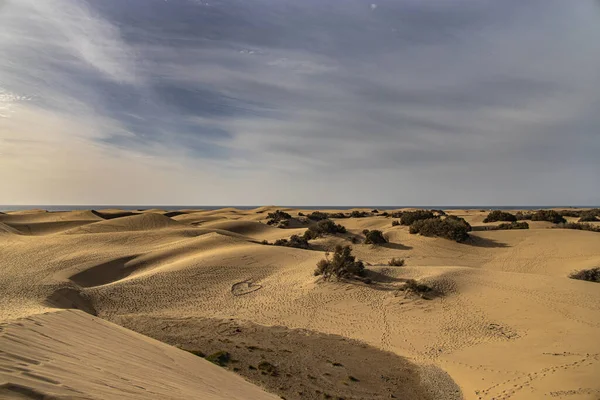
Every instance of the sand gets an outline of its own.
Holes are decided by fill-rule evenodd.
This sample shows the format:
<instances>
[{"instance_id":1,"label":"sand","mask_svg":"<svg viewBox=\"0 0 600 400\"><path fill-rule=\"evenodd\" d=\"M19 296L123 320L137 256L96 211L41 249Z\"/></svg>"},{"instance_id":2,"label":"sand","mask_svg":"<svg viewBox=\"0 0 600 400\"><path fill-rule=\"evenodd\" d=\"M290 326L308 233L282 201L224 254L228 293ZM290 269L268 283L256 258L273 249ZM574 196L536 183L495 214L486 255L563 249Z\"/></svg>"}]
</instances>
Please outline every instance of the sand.
<instances>
[{"instance_id":1,"label":"sand","mask_svg":"<svg viewBox=\"0 0 600 400\"><path fill-rule=\"evenodd\" d=\"M600 399L600 285L567 278L573 270L600 266L600 233L552 228L552 224L532 221L530 230L475 231L467 244L409 234L406 226L391 226L392 219L381 216L335 220L348 228L350 234L314 240L310 250L260 244L302 233L307 228L297 221L284 230L267 224L267 213L276 208L264 207L254 210L183 210L179 212L103 210L52 213L40 211L0 214L0 320L5 323L0 334L0 349L18 357L0 356L0 385L9 383L34 392L64 397L70 389L83 398L117 398L124 388L131 398L170 398L156 389L170 381L172 398L270 398L258 386L288 398L323 398L322 386L333 396L349 398L376 398L393 393L412 393L412 398L519 399ZM378 388L369 374L356 383L355 397L339 390L340 377L328 384L322 375L301 397L299 387L311 379L297 373L269 378L246 370L254 362L240 342L259 343L261 336L278 355L284 343L287 350L302 354L308 346L296 335L308 331L319 344L338 336L350 340L346 346L365 346L363 352L400 364L404 372L389 381L404 383ZM338 243L348 244L347 235L359 236L363 229L381 229L391 242L383 246L353 244L354 252L372 272L375 284L323 282L313 276L314 264ZM243 365L244 371L234 363L221 369L196 356L122 328L109 321L188 350L227 351ZM430 300L397 291L407 278L415 278L436 289ZM228 343L207 321L255 327ZM464 217L474 226L484 226L485 211L455 209L449 213ZM343 363L355 375L360 375L360 352ZM321 374L327 373L325 363L311 365L309 357L301 364ZM387 267L387 261L393 257L406 259L405 267ZM282 354L271 361L287 371ZM227 378L199 379L210 372ZM256 390L257 396L243 396L245 390ZM286 210L294 217L307 210ZM35 337L38 346L23 347ZM288 340L273 339L283 331ZM136 365L150 370L138 374ZM19 361L20 356L39 363Z\"/></svg>"}]
</instances>

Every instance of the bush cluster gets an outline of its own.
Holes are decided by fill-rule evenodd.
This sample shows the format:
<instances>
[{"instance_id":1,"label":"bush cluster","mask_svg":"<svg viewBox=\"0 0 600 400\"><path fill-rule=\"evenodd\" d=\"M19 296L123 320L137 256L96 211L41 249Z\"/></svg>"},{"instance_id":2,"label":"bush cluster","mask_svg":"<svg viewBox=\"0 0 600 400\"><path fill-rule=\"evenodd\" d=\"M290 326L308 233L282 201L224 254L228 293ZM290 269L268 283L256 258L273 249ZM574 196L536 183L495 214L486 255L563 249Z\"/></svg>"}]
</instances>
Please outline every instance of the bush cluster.
<instances>
[{"instance_id":1,"label":"bush cluster","mask_svg":"<svg viewBox=\"0 0 600 400\"><path fill-rule=\"evenodd\" d=\"M392 222L392 226L399 226L400 224L401 223L397 220L393 220Z\"/></svg>"},{"instance_id":2,"label":"bush cluster","mask_svg":"<svg viewBox=\"0 0 600 400\"><path fill-rule=\"evenodd\" d=\"M369 244L375 244L374 245L387 243L388 241L383 235L382 231L378 230L364 230L363 233L365 236L364 244Z\"/></svg>"},{"instance_id":3,"label":"bush cluster","mask_svg":"<svg viewBox=\"0 0 600 400\"><path fill-rule=\"evenodd\" d=\"M351 212L349 217L352 218L363 218L369 216L369 213L368 213L364 211L359 211L355 210Z\"/></svg>"},{"instance_id":4,"label":"bush cluster","mask_svg":"<svg viewBox=\"0 0 600 400\"><path fill-rule=\"evenodd\" d=\"M565 229L586 230L584 231L600 232L600 226L596 226L588 223L577 223L573 222L569 223L565 223L559 224L555 227Z\"/></svg>"},{"instance_id":5,"label":"bush cluster","mask_svg":"<svg viewBox=\"0 0 600 400\"><path fill-rule=\"evenodd\" d=\"M582 280L592 282L600 283L600 267L596 267L591 269L578 271L571 274L568 276L572 279Z\"/></svg>"},{"instance_id":6,"label":"bush cluster","mask_svg":"<svg viewBox=\"0 0 600 400\"><path fill-rule=\"evenodd\" d=\"M580 218L578 222L594 222L599 221L598 217L598 213L597 213L593 210L589 210L591 211L587 211L580 214Z\"/></svg>"},{"instance_id":7,"label":"bush cluster","mask_svg":"<svg viewBox=\"0 0 600 400\"><path fill-rule=\"evenodd\" d=\"M288 239L279 239L274 242L274 245L279 246L291 247L296 248L307 249L309 248L309 244L306 238L297 235L293 235Z\"/></svg>"},{"instance_id":8,"label":"bush cluster","mask_svg":"<svg viewBox=\"0 0 600 400\"><path fill-rule=\"evenodd\" d=\"M533 213L529 212L516 211L515 216L518 221L527 220L532 220Z\"/></svg>"},{"instance_id":9,"label":"bush cluster","mask_svg":"<svg viewBox=\"0 0 600 400\"><path fill-rule=\"evenodd\" d=\"M417 220L411 224L409 231L412 234L419 234L430 237L440 237L460 242L466 241L469 237L468 231L469 233L471 230L471 226L463 219L458 217L450 216L443 219L437 218L433 218L422 220Z\"/></svg>"},{"instance_id":10,"label":"bush cluster","mask_svg":"<svg viewBox=\"0 0 600 400\"><path fill-rule=\"evenodd\" d=\"M271 225L278 224L283 221L286 221L292 218L292 217L289 213L279 210L274 211L276 212L268 213L268 219L267 224Z\"/></svg>"},{"instance_id":11,"label":"bush cluster","mask_svg":"<svg viewBox=\"0 0 600 400\"><path fill-rule=\"evenodd\" d=\"M332 221L328 219L323 219L325 220L321 220L314 225L310 226L304 234L304 238L307 240L315 239L319 237L323 236L327 234L346 233L347 231L345 227Z\"/></svg>"},{"instance_id":12,"label":"bush cluster","mask_svg":"<svg viewBox=\"0 0 600 400\"><path fill-rule=\"evenodd\" d=\"M551 222L556 224L561 223L567 223L566 219L555 210L540 210L532 214L531 219L533 221L544 221Z\"/></svg>"},{"instance_id":13,"label":"bush cluster","mask_svg":"<svg viewBox=\"0 0 600 400\"><path fill-rule=\"evenodd\" d=\"M519 222L515 221L514 222L506 223L499 224L498 226L494 227L494 230L503 230L522 229L529 229L529 225L527 222L523 221Z\"/></svg>"},{"instance_id":14,"label":"bush cluster","mask_svg":"<svg viewBox=\"0 0 600 400\"><path fill-rule=\"evenodd\" d=\"M499 210L492 210L488 215L483 221L485 223L502 221L509 222L516 222L517 220L516 216L508 212L503 211Z\"/></svg>"},{"instance_id":15,"label":"bush cluster","mask_svg":"<svg viewBox=\"0 0 600 400\"><path fill-rule=\"evenodd\" d=\"M351 246L345 246L337 245L332 258L327 257L317 263L317 267L314 273L315 276L320 276L321 274L326 281L333 277L339 280L356 277L361 277L365 275L365 268L362 261L357 261L355 257L351 253Z\"/></svg>"},{"instance_id":16,"label":"bush cluster","mask_svg":"<svg viewBox=\"0 0 600 400\"><path fill-rule=\"evenodd\" d=\"M432 211L426 210L418 210L416 211L407 211L402 213L400 217L400 221L402 225L410 226L415 222L420 220L424 220L436 218Z\"/></svg>"}]
</instances>

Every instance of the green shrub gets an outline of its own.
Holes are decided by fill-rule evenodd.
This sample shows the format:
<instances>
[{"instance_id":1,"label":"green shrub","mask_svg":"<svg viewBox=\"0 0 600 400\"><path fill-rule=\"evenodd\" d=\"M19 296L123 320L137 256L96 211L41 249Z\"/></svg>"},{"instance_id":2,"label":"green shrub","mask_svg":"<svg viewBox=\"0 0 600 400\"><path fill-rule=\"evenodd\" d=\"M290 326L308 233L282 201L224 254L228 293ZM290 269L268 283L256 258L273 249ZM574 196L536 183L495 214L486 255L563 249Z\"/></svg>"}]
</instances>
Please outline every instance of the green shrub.
<instances>
[{"instance_id":1,"label":"green shrub","mask_svg":"<svg viewBox=\"0 0 600 400\"><path fill-rule=\"evenodd\" d=\"M292 218L290 214L283 211L277 210L276 211L272 213L268 213L268 219L267 224L272 225L277 224L283 221L286 221Z\"/></svg>"},{"instance_id":2,"label":"green shrub","mask_svg":"<svg viewBox=\"0 0 600 400\"><path fill-rule=\"evenodd\" d=\"M586 270L581 270L573 273L569 275L569 278L574 279L587 281L592 282L600 283L600 267L590 269Z\"/></svg>"},{"instance_id":3,"label":"green shrub","mask_svg":"<svg viewBox=\"0 0 600 400\"><path fill-rule=\"evenodd\" d=\"M405 261L404 259L396 258L392 258L392 259L388 261L388 265L391 266L403 266L405 265Z\"/></svg>"},{"instance_id":4,"label":"green shrub","mask_svg":"<svg viewBox=\"0 0 600 400\"><path fill-rule=\"evenodd\" d=\"M485 223L502 221L511 222L516 222L517 220L516 216L508 212L503 211L499 210L492 210L488 215L483 221Z\"/></svg>"},{"instance_id":5,"label":"green shrub","mask_svg":"<svg viewBox=\"0 0 600 400\"><path fill-rule=\"evenodd\" d=\"M391 215L392 218L401 218L404 213L405 212L399 211L395 211L397 212L392 212Z\"/></svg>"},{"instance_id":6,"label":"green shrub","mask_svg":"<svg viewBox=\"0 0 600 400\"><path fill-rule=\"evenodd\" d=\"M386 211L385 211L380 214L380 215L384 217L388 217L390 214Z\"/></svg>"},{"instance_id":7,"label":"green shrub","mask_svg":"<svg viewBox=\"0 0 600 400\"><path fill-rule=\"evenodd\" d=\"M468 232L471 231L471 227L464 219L455 217L453 218L447 217L444 219L434 218L423 220L416 220L410 227L409 232L412 234L419 234L430 237L440 237L460 242L466 241L469 237Z\"/></svg>"},{"instance_id":8,"label":"green shrub","mask_svg":"<svg viewBox=\"0 0 600 400\"><path fill-rule=\"evenodd\" d=\"M514 221L516 222L498 224L500 225L497 226L493 228L496 230L503 230L522 229L529 229L529 225L528 223L523 221L521 222Z\"/></svg>"},{"instance_id":9,"label":"green shrub","mask_svg":"<svg viewBox=\"0 0 600 400\"><path fill-rule=\"evenodd\" d=\"M279 246L291 247L296 248L307 249L309 248L309 244L306 238L297 235L293 235L288 239L279 239L274 242L274 245Z\"/></svg>"},{"instance_id":10,"label":"green shrub","mask_svg":"<svg viewBox=\"0 0 600 400\"><path fill-rule=\"evenodd\" d=\"M310 226L304 234L304 238L308 240L315 239L322 236L329 234L346 233L347 231L345 227L332 221L328 219L320 221L314 225Z\"/></svg>"},{"instance_id":11,"label":"green shrub","mask_svg":"<svg viewBox=\"0 0 600 400\"><path fill-rule=\"evenodd\" d=\"M347 217L344 213L338 212L336 213L329 213L328 216L330 218L347 218Z\"/></svg>"},{"instance_id":12,"label":"green shrub","mask_svg":"<svg viewBox=\"0 0 600 400\"><path fill-rule=\"evenodd\" d=\"M392 222L392 226L399 226L400 224L401 223L397 220L393 220Z\"/></svg>"},{"instance_id":13,"label":"green shrub","mask_svg":"<svg viewBox=\"0 0 600 400\"><path fill-rule=\"evenodd\" d=\"M436 218L432 211L426 210L419 210L415 211L411 211L403 212L400 218L401 225L411 226L415 221L421 220L425 220L429 219Z\"/></svg>"},{"instance_id":14,"label":"green shrub","mask_svg":"<svg viewBox=\"0 0 600 400\"><path fill-rule=\"evenodd\" d=\"M559 223L567 223L566 219L562 216L555 210L539 210L533 214L531 220L534 221L545 221L554 223L558 224Z\"/></svg>"},{"instance_id":15,"label":"green shrub","mask_svg":"<svg viewBox=\"0 0 600 400\"><path fill-rule=\"evenodd\" d=\"M322 275L325 280L329 280L334 276L337 280L357 277L361 277L365 275L365 268L362 261L356 261L356 257L351 254L351 246L345 246L337 245L331 260L327 257L318 262L314 275L318 276Z\"/></svg>"},{"instance_id":16,"label":"green shrub","mask_svg":"<svg viewBox=\"0 0 600 400\"><path fill-rule=\"evenodd\" d=\"M386 243L388 242L386 238L383 235L382 231L378 230L368 230L365 234L365 239L364 243L367 244L374 244L374 245Z\"/></svg>"}]
</instances>

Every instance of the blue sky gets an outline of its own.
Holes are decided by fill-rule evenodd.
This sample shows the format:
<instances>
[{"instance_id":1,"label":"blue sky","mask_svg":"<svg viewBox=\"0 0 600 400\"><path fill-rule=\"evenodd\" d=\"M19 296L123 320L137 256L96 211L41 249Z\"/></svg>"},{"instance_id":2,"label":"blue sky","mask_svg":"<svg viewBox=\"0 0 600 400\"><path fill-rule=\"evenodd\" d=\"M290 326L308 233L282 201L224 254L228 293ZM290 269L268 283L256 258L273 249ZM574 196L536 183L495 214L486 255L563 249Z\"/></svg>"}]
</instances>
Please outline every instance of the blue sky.
<instances>
[{"instance_id":1,"label":"blue sky","mask_svg":"<svg viewBox=\"0 0 600 400\"><path fill-rule=\"evenodd\" d=\"M253 0L89 0L0 0L0 179L3 183L0 204L181 204L406 205L600 204L598 183L600 141L600 2L593 0L564 1L558 0L369 0Z\"/></svg>"}]
</instances>

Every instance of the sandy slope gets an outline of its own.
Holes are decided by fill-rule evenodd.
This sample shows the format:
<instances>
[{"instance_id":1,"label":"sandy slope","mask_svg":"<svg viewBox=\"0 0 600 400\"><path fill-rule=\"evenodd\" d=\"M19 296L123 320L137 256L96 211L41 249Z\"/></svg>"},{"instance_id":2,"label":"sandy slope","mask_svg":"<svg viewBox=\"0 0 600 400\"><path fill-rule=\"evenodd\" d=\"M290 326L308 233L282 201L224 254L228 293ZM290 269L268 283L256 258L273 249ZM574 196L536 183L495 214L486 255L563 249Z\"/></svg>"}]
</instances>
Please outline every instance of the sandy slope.
<instances>
[{"instance_id":1,"label":"sandy slope","mask_svg":"<svg viewBox=\"0 0 600 400\"><path fill-rule=\"evenodd\" d=\"M241 378L199 357L79 311L63 311L29 317L0 326L0 398L47 399L59 398L80 399L210 399L215 400L278 399Z\"/></svg>"},{"instance_id":2,"label":"sandy slope","mask_svg":"<svg viewBox=\"0 0 600 400\"><path fill-rule=\"evenodd\" d=\"M532 223L529 231L473 231L473 240L465 244L411 235L405 226L392 227L392 219L379 216L336 220L358 237L363 229L382 229L392 242L384 246L354 245L354 253L372 269L375 285L327 283L318 282L311 274L317 261L337 243L350 243L343 237L314 240L313 251L263 245L259 241L280 239L303 232L304 228L281 229L266 225L267 214L275 208L265 207L247 211L231 209L204 211L187 210L168 216L161 210L120 217L118 209L91 213L8 213L0 216L5 229L0 229L0 288L0 320L10 320L60 308L79 308L116 322L145 318L154 321L195 318L234 319L264 325L280 325L349 337L409 358L422 365L435 365L448 372L461 388L465 399L599 399L600 391L600 285L566 278L572 270L600 265L600 233L553 229L546 223ZM435 287L442 296L429 300L401 295L396 289L404 278L417 278ZM81 223L74 228L38 230L33 234L18 228L20 224ZM474 225L483 225L484 212L456 210L451 213L463 216ZM408 266L397 268L385 266L390 257L404 258ZM145 334L143 323L132 327ZM190 334L182 327L181 338Z\"/></svg>"}]
</instances>

